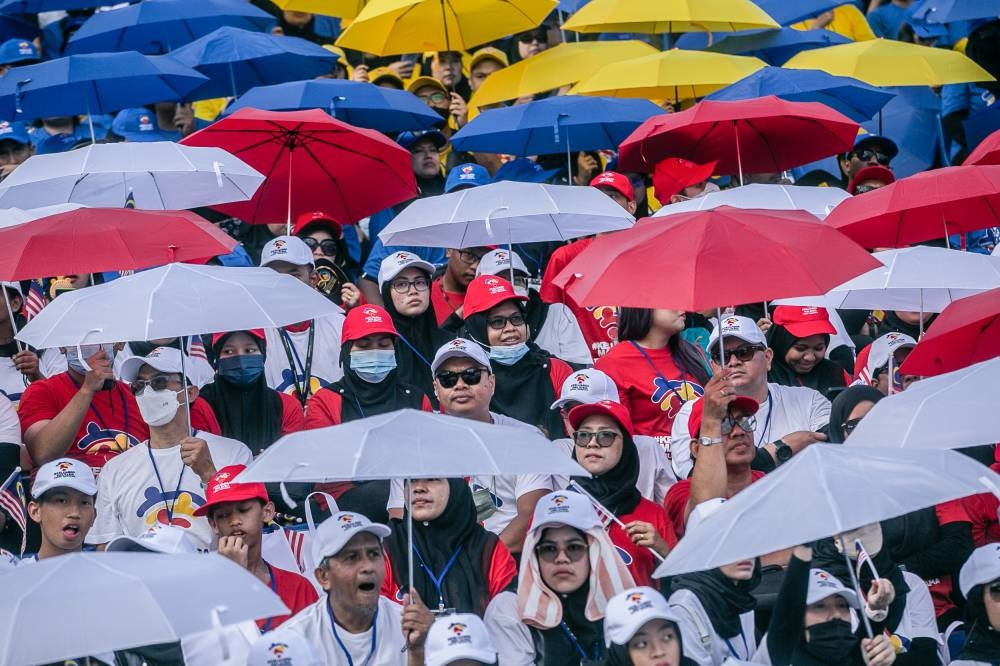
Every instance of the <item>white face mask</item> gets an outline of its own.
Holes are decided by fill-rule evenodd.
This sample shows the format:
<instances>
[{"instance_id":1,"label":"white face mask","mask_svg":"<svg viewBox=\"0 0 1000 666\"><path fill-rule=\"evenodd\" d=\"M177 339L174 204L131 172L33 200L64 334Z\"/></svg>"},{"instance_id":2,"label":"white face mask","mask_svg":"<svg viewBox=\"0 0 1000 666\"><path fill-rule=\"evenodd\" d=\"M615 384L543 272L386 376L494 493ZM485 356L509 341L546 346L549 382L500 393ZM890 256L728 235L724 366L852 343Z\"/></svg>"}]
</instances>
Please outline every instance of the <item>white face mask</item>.
<instances>
[{"instance_id":1,"label":"white face mask","mask_svg":"<svg viewBox=\"0 0 1000 666\"><path fill-rule=\"evenodd\" d=\"M136 398L141 416L150 427L162 426L170 422L176 414L180 406L177 397L184 390L176 391L165 389L156 392L147 386Z\"/></svg>"},{"instance_id":2,"label":"white face mask","mask_svg":"<svg viewBox=\"0 0 1000 666\"><path fill-rule=\"evenodd\" d=\"M514 292L519 296L527 298L529 295L529 291L527 286L514 285Z\"/></svg>"}]
</instances>

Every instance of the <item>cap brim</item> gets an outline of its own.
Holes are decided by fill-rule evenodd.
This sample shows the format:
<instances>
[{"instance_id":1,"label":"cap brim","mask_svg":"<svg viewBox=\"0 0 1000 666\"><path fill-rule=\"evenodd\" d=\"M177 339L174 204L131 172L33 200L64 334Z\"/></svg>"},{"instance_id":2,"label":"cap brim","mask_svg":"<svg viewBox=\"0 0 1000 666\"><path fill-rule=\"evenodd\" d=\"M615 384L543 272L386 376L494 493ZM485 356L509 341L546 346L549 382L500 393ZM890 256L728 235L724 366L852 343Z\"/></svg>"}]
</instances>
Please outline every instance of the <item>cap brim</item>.
<instances>
[{"instance_id":1,"label":"cap brim","mask_svg":"<svg viewBox=\"0 0 1000 666\"><path fill-rule=\"evenodd\" d=\"M423 260L418 260L406 264L399 267L390 274L384 276L380 276L379 281L379 288L380 290L385 283L395 278L404 270L408 268L417 268L426 271L429 275L433 275L437 268L432 264Z\"/></svg>"},{"instance_id":2,"label":"cap brim","mask_svg":"<svg viewBox=\"0 0 1000 666\"><path fill-rule=\"evenodd\" d=\"M588 523L576 516L571 513L561 514L540 521L531 525L531 531L536 533L542 529L555 526L568 526L586 532L591 529L603 528L599 521Z\"/></svg>"},{"instance_id":3,"label":"cap brim","mask_svg":"<svg viewBox=\"0 0 1000 666\"><path fill-rule=\"evenodd\" d=\"M260 493L249 486L258 484L241 484L237 482L230 487L239 489L240 485L247 486L245 492L239 492L239 490L232 490L227 493L225 497L221 497L213 501L207 502L195 510L192 515L199 517L205 517L213 507L228 503L245 501L252 499L258 499L266 503L269 499L261 496Z\"/></svg>"},{"instance_id":4,"label":"cap brim","mask_svg":"<svg viewBox=\"0 0 1000 666\"><path fill-rule=\"evenodd\" d=\"M131 383L135 381L139 371L143 365L147 365L161 372L182 374L180 368L169 367L166 362L158 362L158 359L150 359L140 356L133 356L122 363L120 374L120 378L127 383Z\"/></svg>"},{"instance_id":5,"label":"cap brim","mask_svg":"<svg viewBox=\"0 0 1000 666\"><path fill-rule=\"evenodd\" d=\"M738 396L730 403L730 407L738 408L743 410L749 415L756 414L759 409L759 403L752 398L745 396Z\"/></svg>"},{"instance_id":6,"label":"cap brim","mask_svg":"<svg viewBox=\"0 0 1000 666\"><path fill-rule=\"evenodd\" d=\"M569 416L571 426L575 429L587 418L594 415L604 415L614 420L622 428L623 432L631 436L628 424L622 423L614 413L603 405L599 403L584 403L572 410Z\"/></svg>"},{"instance_id":7,"label":"cap brim","mask_svg":"<svg viewBox=\"0 0 1000 666\"><path fill-rule=\"evenodd\" d=\"M487 369L492 370L492 367L489 363L488 359L484 366L482 360L463 350L450 350L432 362L432 374L436 372L446 361L456 358L466 358Z\"/></svg>"},{"instance_id":8,"label":"cap brim","mask_svg":"<svg viewBox=\"0 0 1000 666\"><path fill-rule=\"evenodd\" d=\"M135 552L160 553L161 551L146 547L133 537L123 535L114 538L108 543L105 550L108 552Z\"/></svg>"},{"instance_id":9,"label":"cap brim","mask_svg":"<svg viewBox=\"0 0 1000 666\"><path fill-rule=\"evenodd\" d=\"M426 659L426 666L444 666L455 663L460 660L470 660L478 663L489 664L497 663L497 654L488 650L469 647L460 646L453 648L449 648L441 654L436 655L432 655Z\"/></svg>"},{"instance_id":10,"label":"cap brim","mask_svg":"<svg viewBox=\"0 0 1000 666\"><path fill-rule=\"evenodd\" d=\"M674 623L676 626L680 622L679 617L670 612L669 607L664 609L658 609L648 613L641 613L634 619L638 621L629 622L627 626L620 625L608 631L607 638L613 643L619 645L627 645L641 628L649 621L658 619Z\"/></svg>"},{"instance_id":11,"label":"cap brim","mask_svg":"<svg viewBox=\"0 0 1000 666\"><path fill-rule=\"evenodd\" d=\"M856 593L846 587L839 590L817 597L810 595L807 601L807 605L816 603L832 596L842 596L849 604L852 607L860 610L860 605Z\"/></svg>"},{"instance_id":12,"label":"cap brim","mask_svg":"<svg viewBox=\"0 0 1000 666\"><path fill-rule=\"evenodd\" d=\"M75 479L71 480L63 480L50 484L42 484L40 488L36 486L32 491L31 498L37 500L43 495L53 490L61 488L69 488L77 491L92 497L96 496L98 489L96 483L81 482Z\"/></svg>"},{"instance_id":13,"label":"cap brim","mask_svg":"<svg viewBox=\"0 0 1000 666\"><path fill-rule=\"evenodd\" d=\"M814 335L827 334L831 335L836 333L836 328L828 321L822 319L817 321L791 323L781 324L794 338L804 338Z\"/></svg>"},{"instance_id":14,"label":"cap brim","mask_svg":"<svg viewBox=\"0 0 1000 666\"><path fill-rule=\"evenodd\" d=\"M318 549L314 553L317 558L317 566L322 558L336 556L351 539L358 534L366 532L375 535L380 541L391 535L391 529L387 526L380 523L373 523L366 526L351 531L350 537L340 544L337 550L333 552L325 553Z\"/></svg>"}]
</instances>

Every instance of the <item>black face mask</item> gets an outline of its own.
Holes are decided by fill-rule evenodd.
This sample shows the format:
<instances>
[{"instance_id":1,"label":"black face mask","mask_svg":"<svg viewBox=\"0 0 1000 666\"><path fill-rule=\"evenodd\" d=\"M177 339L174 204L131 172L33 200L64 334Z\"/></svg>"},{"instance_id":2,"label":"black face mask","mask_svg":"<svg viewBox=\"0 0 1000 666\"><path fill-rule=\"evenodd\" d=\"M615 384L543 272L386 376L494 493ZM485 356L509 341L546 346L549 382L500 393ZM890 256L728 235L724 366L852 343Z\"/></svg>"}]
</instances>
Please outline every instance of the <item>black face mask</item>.
<instances>
[{"instance_id":1,"label":"black face mask","mask_svg":"<svg viewBox=\"0 0 1000 666\"><path fill-rule=\"evenodd\" d=\"M839 663L846 659L850 652L858 643L858 639L853 633L849 622L834 619L823 623L813 625L807 628L809 638L804 645L804 651L822 661L826 663Z\"/></svg>"}]
</instances>

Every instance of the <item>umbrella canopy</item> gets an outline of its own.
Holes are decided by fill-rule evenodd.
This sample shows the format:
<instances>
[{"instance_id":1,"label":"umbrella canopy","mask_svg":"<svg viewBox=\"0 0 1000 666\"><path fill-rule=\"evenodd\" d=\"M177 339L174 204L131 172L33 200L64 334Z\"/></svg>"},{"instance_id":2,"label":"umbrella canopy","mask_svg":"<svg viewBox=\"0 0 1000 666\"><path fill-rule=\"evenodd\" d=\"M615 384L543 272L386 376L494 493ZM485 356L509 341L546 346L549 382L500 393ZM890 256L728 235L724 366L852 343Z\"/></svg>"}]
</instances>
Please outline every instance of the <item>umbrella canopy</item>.
<instances>
[{"instance_id":1,"label":"umbrella canopy","mask_svg":"<svg viewBox=\"0 0 1000 666\"><path fill-rule=\"evenodd\" d=\"M702 97L749 75L767 65L762 60L752 57L674 49L664 52L629 60L610 63L572 88L570 93L612 96L663 99L675 102Z\"/></svg>"},{"instance_id":2,"label":"umbrella canopy","mask_svg":"<svg viewBox=\"0 0 1000 666\"><path fill-rule=\"evenodd\" d=\"M244 108L280 111L302 110L318 108L328 112L334 118L358 127L376 130L385 133L394 133L409 130L428 130L442 125L442 118L422 101L410 92L375 86L362 82L333 79L316 79L305 81L296 81L268 86L256 87L248 91L224 111L224 117Z\"/></svg>"},{"instance_id":3,"label":"umbrella canopy","mask_svg":"<svg viewBox=\"0 0 1000 666\"><path fill-rule=\"evenodd\" d=\"M531 29L539 25L557 6L556 0L463 0L459 2L445 2L441 0L371 0L336 41L338 46L380 55L400 54L426 51L467 50L505 36Z\"/></svg>"},{"instance_id":4,"label":"umbrella canopy","mask_svg":"<svg viewBox=\"0 0 1000 666\"><path fill-rule=\"evenodd\" d=\"M924 508L986 490L979 480L981 476L1000 484L1000 476L974 460L953 451L913 451L904 456L898 450L882 448L860 449L856 447L816 444L808 447L778 469L735 495L688 532L653 574L657 577L710 569L807 543ZM790 507L795 507L797 519L776 522L774 517L786 515ZM880 406L876 405L852 436L851 441Z\"/></svg>"},{"instance_id":5,"label":"umbrella canopy","mask_svg":"<svg viewBox=\"0 0 1000 666\"><path fill-rule=\"evenodd\" d=\"M70 38L66 48L66 54L132 51L148 54L161 54L188 43L223 26L230 26L260 32L269 31L276 23L276 18L244 0L143 0L136 4L94 14Z\"/></svg>"},{"instance_id":6,"label":"umbrella canopy","mask_svg":"<svg viewBox=\"0 0 1000 666\"><path fill-rule=\"evenodd\" d=\"M122 109L156 102L179 100L207 81L205 76L180 63L161 58L151 58L135 52L120 52L69 56L12 69L0 79L0 117L8 119L33 119L42 117L114 113Z\"/></svg>"},{"instance_id":7,"label":"umbrella canopy","mask_svg":"<svg viewBox=\"0 0 1000 666\"><path fill-rule=\"evenodd\" d=\"M353 223L375 212L416 196L417 189L408 151L378 132L357 128L332 118L321 110L278 112L246 108L183 139L182 144L196 146L220 146L248 162L267 176L267 181L249 201L218 207L224 212L251 223L289 223L303 212L322 211L344 224Z\"/></svg>"},{"instance_id":8,"label":"umbrella canopy","mask_svg":"<svg viewBox=\"0 0 1000 666\"><path fill-rule=\"evenodd\" d=\"M713 52L752 56L759 58L769 65L779 66L801 51L840 44L849 43L850 39L828 30L799 30L790 28L752 30L733 33L687 33L679 38L676 44L678 48L694 50L707 50Z\"/></svg>"},{"instance_id":9,"label":"umbrella canopy","mask_svg":"<svg viewBox=\"0 0 1000 666\"><path fill-rule=\"evenodd\" d=\"M378 235L385 246L404 245L439 247L469 247L542 241L565 240L596 233L629 228L635 223L632 216L614 201L594 188L503 181L446 194L418 199L400 213Z\"/></svg>"},{"instance_id":10,"label":"umbrella canopy","mask_svg":"<svg viewBox=\"0 0 1000 666\"><path fill-rule=\"evenodd\" d=\"M748 0L661 0L655 3L644 0L592 0L578 11L563 24L564 29L586 33L625 32L653 34L698 31L732 31L758 28L779 27L775 21L756 5Z\"/></svg>"},{"instance_id":11,"label":"umbrella canopy","mask_svg":"<svg viewBox=\"0 0 1000 666\"><path fill-rule=\"evenodd\" d=\"M974 231L1000 224L1000 166L961 166L939 169L913 175L881 188L850 198L836 208L825 222L838 229L865 247L900 247L949 235Z\"/></svg>"},{"instance_id":12,"label":"umbrella canopy","mask_svg":"<svg viewBox=\"0 0 1000 666\"><path fill-rule=\"evenodd\" d=\"M895 95L850 78L833 76L817 70L791 70L778 67L766 67L708 96L709 100L732 101L753 99L766 95L771 95L791 101L806 102L820 102L859 123L869 120L885 106Z\"/></svg>"},{"instance_id":13,"label":"umbrella canopy","mask_svg":"<svg viewBox=\"0 0 1000 666\"><path fill-rule=\"evenodd\" d=\"M187 99L195 100L215 97L236 96L254 87L311 78L330 73L337 61L338 56L318 45L299 38L268 34L231 27L222 27L198 39L173 50L165 58L195 69L211 80L187 95Z\"/></svg>"},{"instance_id":14,"label":"umbrella canopy","mask_svg":"<svg viewBox=\"0 0 1000 666\"><path fill-rule=\"evenodd\" d=\"M735 304L758 302L783 297L822 294L841 282L878 266L878 262L854 242L801 211L774 211L730 208L725 206L711 210L680 214L661 219L642 221L630 230L596 239L558 274L554 284L565 287L572 300L584 306L613 302L622 306L700 311ZM661 272L648 270L650 266L670 266L671 279L665 281Z\"/></svg>"},{"instance_id":15,"label":"umbrella canopy","mask_svg":"<svg viewBox=\"0 0 1000 666\"><path fill-rule=\"evenodd\" d=\"M590 476L572 458L562 453L540 434L515 427L499 425L411 409L403 409L330 427L285 435L257 458L237 479L241 482L317 482L398 478L450 478L481 475L490 476L544 473L571 476ZM338 455L330 455L330 441L338 442Z\"/></svg>"},{"instance_id":16,"label":"umbrella canopy","mask_svg":"<svg viewBox=\"0 0 1000 666\"><path fill-rule=\"evenodd\" d=\"M756 4L782 26L787 26L805 19L815 17L824 12L843 4L842 0L796 0L796 2L788 2L784 0L756 0Z\"/></svg>"},{"instance_id":17,"label":"umbrella canopy","mask_svg":"<svg viewBox=\"0 0 1000 666\"><path fill-rule=\"evenodd\" d=\"M852 77L875 86L939 86L952 83L983 82L995 80L989 73L960 52L885 39L875 39L800 52L783 65L793 69L816 69L835 75Z\"/></svg>"},{"instance_id":18,"label":"umbrella canopy","mask_svg":"<svg viewBox=\"0 0 1000 666\"><path fill-rule=\"evenodd\" d=\"M229 267L172 263L99 285L63 294L49 304L21 330L17 338L39 349L74 346L83 342L98 344L129 340L150 340L199 334L208 331L225 331L280 327L316 318L338 315L343 311L319 292L291 276L280 274L268 268Z\"/></svg>"},{"instance_id":19,"label":"umbrella canopy","mask_svg":"<svg viewBox=\"0 0 1000 666\"><path fill-rule=\"evenodd\" d=\"M219 148L193 148L170 142L127 143L93 145L64 153L32 156L0 183L0 206L26 208L64 203L72 203L110 208L122 207L134 200L135 208L150 210L179 210L250 199L264 181L264 176L237 157Z\"/></svg>"},{"instance_id":20,"label":"umbrella canopy","mask_svg":"<svg viewBox=\"0 0 1000 666\"><path fill-rule=\"evenodd\" d=\"M822 220L842 201L850 197L847 192L835 187L815 187L761 184L751 184L744 186L713 192L695 198L661 207L652 217L664 217L682 213L725 207L776 210L803 210Z\"/></svg>"},{"instance_id":21,"label":"umbrella canopy","mask_svg":"<svg viewBox=\"0 0 1000 666\"><path fill-rule=\"evenodd\" d=\"M356 17L370 0L272 0L281 10L311 13L315 14L333 16L348 19L352 19Z\"/></svg>"},{"instance_id":22,"label":"umbrella canopy","mask_svg":"<svg viewBox=\"0 0 1000 666\"><path fill-rule=\"evenodd\" d=\"M1000 356L1000 287L989 291L957 300L946 307L931 325L900 367L900 372L910 375L931 376L962 369L974 364Z\"/></svg>"},{"instance_id":23,"label":"umbrella canopy","mask_svg":"<svg viewBox=\"0 0 1000 666\"><path fill-rule=\"evenodd\" d=\"M636 40L609 42L576 42L559 44L535 56L517 62L490 75L470 100L470 105L481 108L485 106L553 90L576 83L597 71L609 63L657 53L657 49L650 45Z\"/></svg>"},{"instance_id":24,"label":"umbrella canopy","mask_svg":"<svg viewBox=\"0 0 1000 666\"><path fill-rule=\"evenodd\" d=\"M0 228L0 244L12 250L0 257L0 279L7 281L29 279L42 275L73 275L146 268L175 261L203 262L214 256L230 254L237 243L233 238L196 214L185 211L143 211L126 208L79 208L72 211L55 214L26 223Z\"/></svg>"},{"instance_id":25,"label":"umbrella canopy","mask_svg":"<svg viewBox=\"0 0 1000 666\"><path fill-rule=\"evenodd\" d=\"M857 135L858 125L838 112L816 102L794 102L768 96L755 100L737 101L703 101L684 111L652 118L637 129L620 147L620 169L651 172L656 163L669 155L701 163L718 160L717 172L722 174L779 172L826 156L851 150Z\"/></svg>"},{"instance_id":26,"label":"umbrella canopy","mask_svg":"<svg viewBox=\"0 0 1000 666\"><path fill-rule=\"evenodd\" d=\"M971 152L963 163L963 165L1000 165L1000 130L997 130L988 136Z\"/></svg>"},{"instance_id":27,"label":"umbrella canopy","mask_svg":"<svg viewBox=\"0 0 1000 666\"><path fill-rule=\"evenodd\" d=\"M175 642L188 635L223 625L288 614L288 608L270 588L241 566L217 554L173 554L114 552L110 553L73 553L17 568L3 574L4 594L0 600L0 664L23 664L47 663L147 645ZM67 585L70 581L74 589L72 602L67 602ZM60 626L58 632L47 631L45 627ZM112 613L117 618L112 623L107 620Z\"/></svg>"},{"instance_id":28,"label":"umbrella canopy","mask_svg":"<svg viewBox=\"0 0 1000 666\"><path fill-rule=\"evenodd\" d=\"M1000 12L994 0L919 0L912 5L908 12L913 18L930 23L935 23L939 24L985 18L996 18Z\"/></svg>"},{"instance_id":29,"label":"umbrella canopy","mask_svg":"<svg viewBox=\"0 0 1000 666\"><path fill-rule=\"evenodd\" d=\"M553 154L615 148L644 121L663 112L660 107L646 100L623 100L608 98L568 95L558 96L514 106L488 110L476 117L451 138L454 150L502 153L520 156Z\"/></svg>"},{"instance_id":30,"label":"umbrella canopy","mask_svg":"<svg viewBox=\"0 0 1000 666\"><path fill-rule=\"evenodd\" d=\"M106 0L3 0L0 4L0 12L7 14L34 14L47 11L96 8L106 3Z\"/></svg>"}]
</instances>

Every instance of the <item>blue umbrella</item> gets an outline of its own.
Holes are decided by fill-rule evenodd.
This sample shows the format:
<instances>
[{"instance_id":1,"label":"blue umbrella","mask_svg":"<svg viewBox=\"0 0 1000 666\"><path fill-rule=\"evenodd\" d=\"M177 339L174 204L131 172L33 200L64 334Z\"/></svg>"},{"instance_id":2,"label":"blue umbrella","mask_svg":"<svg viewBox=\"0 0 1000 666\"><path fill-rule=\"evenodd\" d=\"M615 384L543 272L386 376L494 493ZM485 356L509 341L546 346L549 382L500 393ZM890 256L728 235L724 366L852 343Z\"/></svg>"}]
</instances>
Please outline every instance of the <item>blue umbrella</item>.
<instances>
[{"instance_id":1,"label":"blue umbrella","mask_svg":"<svg viewBox=\"0 0 1000 666\"><path fill-rule=\"evenodd\" d=\"M170 52L166 57L193 68L212 79L189 96L191 100L238 95L254 87L314 78L330 72L337 61L338 56L320 46L299 38L266 34L229 27L222 27L203 37Z\"/></svg>"},{"instance_id":2,"label":"blue umbrella","mask_svg":"<svg viewBox=\"0 0 1000 666\"><path fill-rule=\"evenodd\" d=\"M663 113L661 108L646 100L567 95L548 98L526 104L484 111L452 137L452 144L456 150L501 153L519 156L548 154L614 148L648 118Z\"/></svg>"},{"instance_id":3,"label":"blue umbrella","mask_svg":"<svg viewBox=\"0 0 1000 666\"><path fill-rule=\"evenodd\" d=\"M786 26L810 18L840 5L845 4L845 0L756 0L756 4L774 19L779 25Z\"/></svg>"},{"instance_id":4,"label":"blue umbrella","mask_svg":"<svg viewBox=\"0 0 1000 666\"><path fill-rule=\"evenodd\" d=\"M427 130L439 126L444 122L441 116L410 92L375 86L368 83L333 79L314 79L253 88L245 93L225 111L226 115L243 107L280 111L300 110L318 108L326 111L336 118L355 126L388 133L410 130Z\"/></svg>"},{"instance_id":5,"label":"blue umbrella","mask_svg":"<svg viewBox=\"0 0 1000 666\"><path fill-rule=\"evenodd\" d=\"M767 95L773 95L791 101L823 103L858 122L870 121L895 95L849 77L834 76L818 70L795 70L778 67L766 67L706 97L712 100L730 101L756 98Z\"/></svg>"},{"instance_id":6,"label":"blue umbrella","mask_svg":"<svg viewBox=\"0 0 1000 666\"><path fill-rule=\"evenodd\" d=\"M782 29L742 31L731 33L713 33L713 44L708 47L706 33L689 33L681 37L677 43L678 48L704 50L728 54L753 56L761 59L770 65L779 66L801 51L847 43L851 40L839 34L826 30L814 30L802 31L791 28Z\"/></svg>"},{"instance_id":7,"label":"blue umbrella","mask_svg":"<svg viewBox=\"0 0 1000 666\"><path fill-rule=\"evenodd\" d=\"M153 58L134 52L69 56L36 64L12 68L0 80L0 118L8 120L31 120L35 118L84 114L107 114L126 108L162 101L177 101L206 82L206 78L190 68L165 58Z\"/></svg>"},{"instance_id":8,"label":"blue umbrella","mask_svg":"<svg viewBox=\"0 0 1000 666\"><path fill-rule=\"evenodd\" d=\"M83 53L112 52L132 50L148 54L161 54L181 46L224 26L231 26L254 31L269 31L276 23L276 19L270 14L243 0L144 0L138 4L110 11L97 13L88 19L70 39L66 51L67 55Z\"/></svg>"},{"instance_id":9,"label":"blue umbrella","mask_svg":"<svg viewBox=\"0 0 1000 666\"><path fill-rule=\"evenodd\" d=\"M1 0L0 5L0 14L33 14L46 11L84 9L95 8L108 3L107 0Z\"/></svg>"},{"instance_id":10,"label":"blue umbrella","mask_svg":"<svg viewBox=\"0 0 1000 666\"><path fill-rule=\"evenodd\" d=\"M19 39L32 40L39 36L40 32L37 26L23 21L14 16L0 15L0 43L12 39Z\"/></svg>"},{"instance_id":11,"label":"blue umbrella","mask_svg":"<svg viewBox=\"0 0 1000 666\"><path fill-rule=\"evenodd\" d=\"M920 0L909 9L909 14L915 18L930 23L946 23L983 18L996 18L1000 12L1000 8L995 0Z\"/></svg>"}]
</instances>

